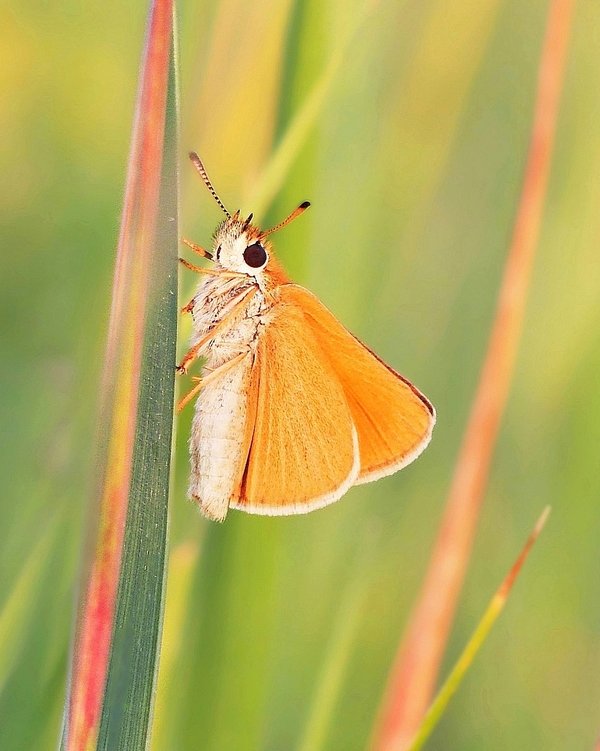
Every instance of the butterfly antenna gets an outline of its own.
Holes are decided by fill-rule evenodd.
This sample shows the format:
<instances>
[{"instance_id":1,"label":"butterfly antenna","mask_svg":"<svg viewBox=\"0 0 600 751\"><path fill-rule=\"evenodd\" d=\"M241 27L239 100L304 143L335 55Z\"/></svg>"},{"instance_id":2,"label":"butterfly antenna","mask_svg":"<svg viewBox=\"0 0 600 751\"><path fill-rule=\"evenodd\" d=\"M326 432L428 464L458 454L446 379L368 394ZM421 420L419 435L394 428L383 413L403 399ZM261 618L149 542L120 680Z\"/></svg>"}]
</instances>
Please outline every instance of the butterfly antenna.
<instances>
[{"instance_id":1,"label":"butterfly antenna","mask_svg":"<svg viewBox=\"0 0 600 751\"><path fill-rule=\"evenodd\" d=\"M231 218L231 214L227 210L215 190L209 178L205 168L199 156L194 152L190 152L189 157L199 173L212 196L228 218Z\"/></svg>"},{"instance_id":2,"label":"butterfly antenna","mask_svg":"<svg viewBox=\"0 0 600 751\"><path fill-rule=\"evenodd\" d=\"M273 227L261 233L261 237L266 237L266 236L278 231L287 225L296 218L300 215L310 206L310 202L306 201L301 204L293 211L291 212L289 216L279 223Z\"/></svg>"}]
</instances>

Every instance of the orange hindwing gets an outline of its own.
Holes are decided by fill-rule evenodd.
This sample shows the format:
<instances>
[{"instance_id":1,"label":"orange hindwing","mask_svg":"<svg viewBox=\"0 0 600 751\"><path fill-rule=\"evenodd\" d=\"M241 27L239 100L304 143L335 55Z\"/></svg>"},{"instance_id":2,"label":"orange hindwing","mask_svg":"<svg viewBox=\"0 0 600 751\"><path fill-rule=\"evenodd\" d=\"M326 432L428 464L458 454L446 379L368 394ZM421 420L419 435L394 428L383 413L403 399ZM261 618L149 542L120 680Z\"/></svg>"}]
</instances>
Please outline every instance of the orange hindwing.
<instances>
[{"instance_id":1,"label":"orange hindwing","mask_svg":"<svg viewBox=\"0 0 600 751\"><path fill-rule=\"evenodd\" d=\"M330 311L311 293L299 285L289 284L278 288L278 295L282 305L302 311L305 320L320 346L325 357L334 371L344 391L358 436L360 451L360 471L356 483L368 482L393 473L414 460L427 447L435 421L435 410L429 401L406 379L384 363L364 345L344 328Z\"/></svg>"}]
</instances>

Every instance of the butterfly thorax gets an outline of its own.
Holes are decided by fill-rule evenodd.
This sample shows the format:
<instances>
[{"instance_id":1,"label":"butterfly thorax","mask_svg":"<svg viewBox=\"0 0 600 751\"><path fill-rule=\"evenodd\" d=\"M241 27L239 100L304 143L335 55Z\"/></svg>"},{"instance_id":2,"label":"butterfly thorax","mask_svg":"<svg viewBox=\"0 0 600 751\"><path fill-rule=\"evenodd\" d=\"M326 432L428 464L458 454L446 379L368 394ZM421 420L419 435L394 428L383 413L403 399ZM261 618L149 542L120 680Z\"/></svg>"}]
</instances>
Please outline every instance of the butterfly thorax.
<instances>
[{"instance_id":1,"label":"butterfly thorax","mask_svg":"<svg viewBox=\"0 0 600 751\"><path fill-rule=\"evenodd\" d=\"M254 350L260 326L272 303L269 295L262 291L254 278L250 277L232 279L212 276L203 280L198 287L192 312L194 327L192 345L212 331L217 331L214 336L203 351L206 360L204 370L210 372L240 354Z\"/></svg>"}]
</instances>

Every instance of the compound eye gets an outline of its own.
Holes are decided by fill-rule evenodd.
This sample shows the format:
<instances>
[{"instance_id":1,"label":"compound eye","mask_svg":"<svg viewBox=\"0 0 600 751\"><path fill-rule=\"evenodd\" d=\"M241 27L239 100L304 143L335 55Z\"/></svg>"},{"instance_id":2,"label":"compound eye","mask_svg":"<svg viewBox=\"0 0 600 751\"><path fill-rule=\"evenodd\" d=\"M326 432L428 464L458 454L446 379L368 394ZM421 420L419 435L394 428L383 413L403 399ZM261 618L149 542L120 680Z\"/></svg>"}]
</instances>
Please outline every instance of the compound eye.
<instances>
[{"instance_id":1,"label":"compound eye","mask_svg":"<svg viewBox=\"0 0 600 751\"><path fill-rule=\"evenodd\" d=\"M253 268L260 268L267 262L267 255L265 249L258 243L254 243L246 248L243 254L244 260L247 265Z\"/></svg>"}]
</instances>

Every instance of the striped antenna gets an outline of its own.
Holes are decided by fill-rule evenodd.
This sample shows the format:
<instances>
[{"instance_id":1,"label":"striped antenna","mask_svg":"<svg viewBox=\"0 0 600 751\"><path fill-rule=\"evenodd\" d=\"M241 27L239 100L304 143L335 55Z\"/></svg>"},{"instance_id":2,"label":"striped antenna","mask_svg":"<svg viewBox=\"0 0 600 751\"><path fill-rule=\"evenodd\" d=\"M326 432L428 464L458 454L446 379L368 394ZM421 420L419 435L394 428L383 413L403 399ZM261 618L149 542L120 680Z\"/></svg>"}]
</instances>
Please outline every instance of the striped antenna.
<instances>
[{"instance_id":1,"label":"striped antenna","mask_svg":"<svg viewBox=\"0 0 600 751\"><path fill-rule=\"evenodd\" d=\"M261 239L273 233L278 231L284 227L296 218L306 210L310 206L310 202L306 201L301 204L284 220L268 230L261 233Z\"/></svg>"},{"instance_id":2,"label":"striped antenna","mask_svg":"<svg viewBox=\"0 0 600 751\"><path fill-rule=\"evenodd\" d=\"M189 157L199 173L214 199L229 219L231 215L227 210L215 190L209 178L205 168L199 156L194 152L190 152Z\"/></svg>"}]
</instances>

